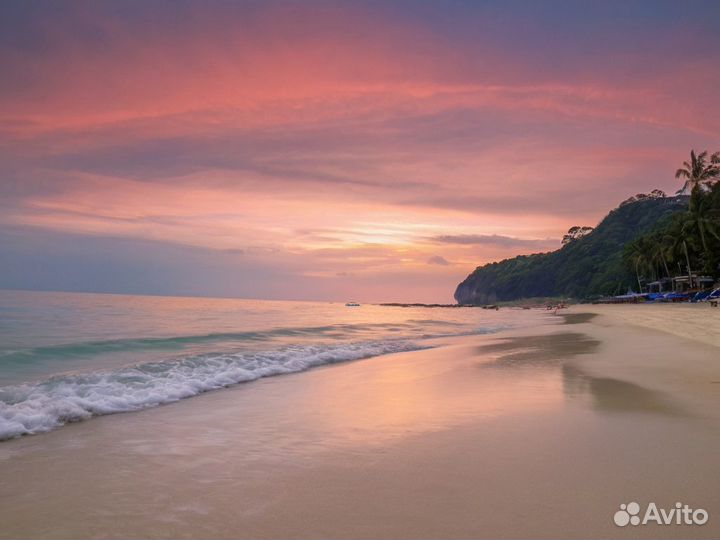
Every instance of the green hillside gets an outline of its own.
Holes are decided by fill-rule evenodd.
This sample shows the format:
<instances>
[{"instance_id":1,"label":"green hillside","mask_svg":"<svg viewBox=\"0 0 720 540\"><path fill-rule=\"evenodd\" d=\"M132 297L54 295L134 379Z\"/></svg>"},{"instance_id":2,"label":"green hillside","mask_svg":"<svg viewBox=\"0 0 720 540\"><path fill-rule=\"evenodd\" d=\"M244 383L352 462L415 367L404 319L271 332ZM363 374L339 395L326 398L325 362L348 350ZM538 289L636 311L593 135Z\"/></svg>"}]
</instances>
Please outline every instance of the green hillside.
<instances>
[{"instance_id":1,"label":"green hillside","mask_svg":"<svg viewBox=\"0 0 720 540\"><path fill-rule=\"evenodd\" d=\"M582 299L598 295L614 294L626 291L635 281L635 277L623 259L623 252L625 244L646 233L665 224L671 216L687 209L688 196L649 198L625 203L609 213L595 229L584 237L571 241L556 251L517 257L480 266L458 285L455 294L456 302L463 304L483 304L534 297L555 297L560 296Z\"/></svg>"}]
</instances>

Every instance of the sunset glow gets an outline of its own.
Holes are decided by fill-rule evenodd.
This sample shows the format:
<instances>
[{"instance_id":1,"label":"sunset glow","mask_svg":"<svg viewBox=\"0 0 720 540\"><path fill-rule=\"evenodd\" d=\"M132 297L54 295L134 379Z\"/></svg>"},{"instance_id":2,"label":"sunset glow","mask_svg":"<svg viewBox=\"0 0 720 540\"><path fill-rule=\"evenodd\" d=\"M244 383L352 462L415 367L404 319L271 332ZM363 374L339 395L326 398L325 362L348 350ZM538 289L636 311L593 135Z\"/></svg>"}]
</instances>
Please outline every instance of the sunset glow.
<instances>
[{"instance_id":1,"label":"sunset glow","mask_svg":"<svg viewBox=\"0 0 720 540\"><path fill-rule=\"evenodd\" d=\"M719 13L698 15L690 4L657 4L652 11L638 3L563 8L550 13L532 3L501 11L481 3L221 3L143 2L44 4L4 3L0 20L0 208L1 288L29 288L136 293L362 301L451 301L454 286L479 264L520 254L556 249L570 225L592 225L629 195L657 188L673 192L679 187L672 174L690 148L718 147Z\"/></svg>"}]
</instances>

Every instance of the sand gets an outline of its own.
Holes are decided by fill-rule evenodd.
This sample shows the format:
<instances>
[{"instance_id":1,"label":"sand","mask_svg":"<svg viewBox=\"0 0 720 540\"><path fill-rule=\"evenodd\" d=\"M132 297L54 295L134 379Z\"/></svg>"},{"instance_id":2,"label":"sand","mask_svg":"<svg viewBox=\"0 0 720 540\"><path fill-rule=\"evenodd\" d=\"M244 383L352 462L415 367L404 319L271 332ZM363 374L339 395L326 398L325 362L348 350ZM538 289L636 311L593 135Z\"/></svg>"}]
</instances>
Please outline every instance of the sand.
<instances>
[{"instance_id":1,"label":"sand","mask_svg":"<svg viewBox=\"0 0 720 540\"><path fill-rule=\"evenodd\" d=\"M713 345L720 346L720 308L712 308L709 303L690 304L686 303L672 304L649 304L601 305L576 306L572 309L603 315L607 315L613 324L627 324L668 333L684 338Z\"/></svg>"},{"instance_id":2,"label":"sand","mask_svg":"<svg viewBox=\"0 0 720 540\"><path fill-rule=\"evenodd\" d=\"M100 417L46 434L0 443L0 538L382 538L641 538L664 537L711 538L720 536L720 459L720 371L717 334L691 340L695 326L708 329L711 311L681 311L687 331L679 338L677 326L665 320L677 317L677 306L575 306L564 317L548 314L543 325L494 335L445 340L435 349L392 355L263 380L137 413ZM705 526L616 526L611 518L621 504L633 501L670 508L677 500L708 511L711 519Z\"/></svg>"}]
</instances>

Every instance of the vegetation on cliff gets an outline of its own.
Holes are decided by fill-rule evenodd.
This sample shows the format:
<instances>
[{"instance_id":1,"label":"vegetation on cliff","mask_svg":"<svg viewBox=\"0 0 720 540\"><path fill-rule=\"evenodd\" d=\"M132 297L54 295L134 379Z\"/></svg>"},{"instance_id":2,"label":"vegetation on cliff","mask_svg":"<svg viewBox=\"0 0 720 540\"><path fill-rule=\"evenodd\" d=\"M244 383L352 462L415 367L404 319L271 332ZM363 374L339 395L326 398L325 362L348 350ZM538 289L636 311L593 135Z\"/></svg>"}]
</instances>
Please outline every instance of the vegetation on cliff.
<instances>
[{"instance_id":1,"label":"vegetation on cliff","mask_svg":"<svg viewBox=\"0 0 720 540\"><path fill-rule=\"evenodd\" d=\"M624 250L624 259L627 268L631 269L635 275L637 285L633 288L645 291L646 283L662 278L680 275L699 274L719 278L720 250L720 183L715 183L709 187L705 188L698 186L693 187L688 206L684 212L677 213L650 232L640 236L627 244Z\"/></svg>"},{"instance_id":2,"label":"vegetation on cliff","mask_svg":"<svg viewBox=\"0 0 720 540\"><path fill-rule=\"evenodd\" d=\"M623 293L630 288L637 290L642 284L660 277L688 274L688 264L692 272L700 272L718 278L720 258L720 170L720 152L708 157L707 151L697 154L693 151L690 159L676 173L676 178L685 180L685 184L676 197L667 197L659 190L629 198L608 214L594 230L588 227L573 227L563 239L563 246L556 251L516 257L478 267L456 288L455 299L460 304L482 304L536 297L567 297L581 299Z\"/></svg>"},{"instance_id":3,"label":"vegetation on cliff","mask_svg":"<svg viewBox=\"0 0 720 540\"><path fill-rule=\"evenodd\" d=\"M480 304L534 297L551 297L562 296L581 299L597 295L615 294L626 290L636 279L635 273L629 270L623 257L625 244L652 230L662 221L687 208L687 197L680 196L669 198L643 198L621 206L610 212L593 231L553 252L521 256L480 266L457 287L455 298L459 303Z\"/></svg>"}]
</instances>

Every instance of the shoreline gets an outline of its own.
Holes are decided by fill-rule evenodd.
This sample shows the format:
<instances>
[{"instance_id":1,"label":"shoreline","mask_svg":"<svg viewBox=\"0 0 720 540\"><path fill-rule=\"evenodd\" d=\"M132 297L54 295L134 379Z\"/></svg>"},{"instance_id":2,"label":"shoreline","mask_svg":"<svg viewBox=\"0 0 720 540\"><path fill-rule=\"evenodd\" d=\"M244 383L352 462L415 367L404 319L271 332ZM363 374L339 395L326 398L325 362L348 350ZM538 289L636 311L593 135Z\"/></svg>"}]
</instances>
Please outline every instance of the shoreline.
<instances>
[{"instance_id":1,"label":"shoreline","mask_svg":"<svg viewBox=\"0 0 720 540\"><path fill-rule=\"evenodd\" d=\"M720 498L714 480L720 471L715 454L720 441L718 343L692 342L664 332L628 325L617 307L573 306L559 317L548 315L546 324L488 335L447 338L439 348L393 354L254 382L143 411L99 417L45 434L0 442L0 538L126 537L307 538L477 538L662 537L713 538L720 532ZM703 527L654 526L620 529L611 522L618 505L632 500L670 505L679 500L708 510L711 520Z\"/></svg>"}]
</instances>

